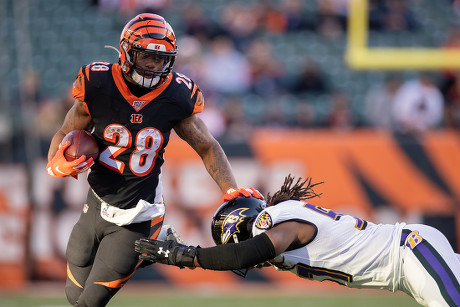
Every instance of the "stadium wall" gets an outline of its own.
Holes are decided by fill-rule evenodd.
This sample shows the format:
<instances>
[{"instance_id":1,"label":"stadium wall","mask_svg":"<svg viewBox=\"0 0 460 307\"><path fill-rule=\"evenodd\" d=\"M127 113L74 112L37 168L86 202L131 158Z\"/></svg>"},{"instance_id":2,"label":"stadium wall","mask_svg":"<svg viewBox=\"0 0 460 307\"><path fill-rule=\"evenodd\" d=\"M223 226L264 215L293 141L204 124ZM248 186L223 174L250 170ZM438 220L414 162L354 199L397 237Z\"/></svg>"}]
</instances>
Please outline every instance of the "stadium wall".
<instances>
[{"instance_id":1,"label":"stadium wall","mask_svg":"<svg viewBox=\"0 0 460 307\"><path fill-rule=\"evenodd\" d=\"M247 144L222 144L230 158L239 186L255 186L265 193L274 192L280 187L286 174L313 178L313 182L324 181L316 191L322 193L321 198L311 199L313 204L333 209L338 212L352 214L377 223L393 223L398 221L421 222L435 226L443 232L457 251L460 235L460 138L457 131L433 131L417 137L396 135L374 130L359 130L351 132L332 132L328 130L279 130L262 129L255 132ZM72 227L78 218L88 190L87 182L81 178L77 181L72 178L59 179L46 176L44 159L39 159L29 170L22 164L0 165L0 289L21 288L29 281L63 281L65 277L65 247ZM174 136L166 150L166 161L162 176L167 208L165 223L172 223L187 243L208 246L213 245L209 229L211 217L221 201L221 193L204 168L199 158L185 142ZM187 285L201 283L223 286L246 282L274 283L281 284L301 282L291 274L280 274L269 268L252 272L245 281L229 272L212 272L199 269L191 271L156 265L137 272L132 279L160 281L177 285Z\"/></svg>"}]
</instances>

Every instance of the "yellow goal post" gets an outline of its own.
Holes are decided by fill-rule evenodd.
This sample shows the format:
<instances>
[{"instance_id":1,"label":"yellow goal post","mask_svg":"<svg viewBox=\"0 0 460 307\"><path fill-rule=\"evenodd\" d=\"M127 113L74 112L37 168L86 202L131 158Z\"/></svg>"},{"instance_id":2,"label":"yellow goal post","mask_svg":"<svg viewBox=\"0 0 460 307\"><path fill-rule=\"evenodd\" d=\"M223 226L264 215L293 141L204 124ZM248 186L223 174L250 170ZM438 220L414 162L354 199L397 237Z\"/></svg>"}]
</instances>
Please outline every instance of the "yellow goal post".
<instances>
[{"instance_id":1,"label":"yellow goal post","mask_svg":"<svg viewBox=\"0 0 460 307\"><path fill-rule=\"evenodd\" d=\"M430 70L453 69L460 69L460 49L436 48L395 48L389 47L369 48L367 44L368 34L368 0L350 0L349 7L349 11L347 41L347 46L345 56L345 61L350 68L356 70Z\"/></svg>"}]
</instances>

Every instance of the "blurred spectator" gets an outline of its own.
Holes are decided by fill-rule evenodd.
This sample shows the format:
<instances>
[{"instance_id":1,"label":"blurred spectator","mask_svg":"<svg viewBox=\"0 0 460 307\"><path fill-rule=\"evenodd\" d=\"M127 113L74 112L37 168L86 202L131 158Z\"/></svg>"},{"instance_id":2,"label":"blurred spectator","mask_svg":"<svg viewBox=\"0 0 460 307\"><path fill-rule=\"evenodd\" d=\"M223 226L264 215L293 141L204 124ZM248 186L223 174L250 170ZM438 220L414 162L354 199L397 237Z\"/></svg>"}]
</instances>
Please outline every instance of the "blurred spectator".
<instances>
[{"instance_id":1,"label":"blurred spectator","mask_svg":"<svg viewBox=\"0 0 460 307\"><path fill-rule=\"evenodd\" d=\"M395 32L412 31L416 30L417 26L415 19L412 13L408 8L405 1L399 0L386 0L386 11L383 18L383 26L385 31Z\"/></svg>"},{"instance_id":2,"label":"blurred spectator","mask_svg":"<svg viewBox=\"0 0 460 307\"><path fill-rule=\"evenodd\" d=\"M203 51L202 43L194 36L185 36L178 39L177 43L179 56L177 58L175 64L175 71L183 74L196 81L197 83L202 84L204 79L204 67L202 55Z\"/></svg>"},{"instance_id":3,"label":"blurred spectator","mask_svg":"<svg viewBox=\"0 0 460 307\"><path fill-rule=\"evenodd\" d=\"M407 6L405 1L400 0L372 0L370 3L370 14L369 23L370 29L383 31L394 32L415 31L418 25L414 16Z\"/></svg>"},{"instance_id":4,"label":"blurred spectator","mask_svg":"<svg viewBox=\"0 0 460 307\"><path fill-rule=\"evenodd\" d=\"M316 126L316 112L313 105L308 101L304 100L303 101L301 100L296 104L294 116L293 120L291 122L291 126L293 126L299 128L311 128L315 126Z\"/></svg>"},{"instance_id":5,"label":"blurred spectator","mask_svg":"<svg viewBox=\"0 0 460 307\"><path fill-rule=\"evenodd\" d=\"M454 80L446 87L444 95L445 99L445 108L444 123L447 128L456 129L460 129L460 72L458 72L452 80Z\"/></svg>"},{"instance_id":6,"label":"blurred spectator","mask_svg":"<svg viewBox=\"0 0 460 307\"><path fill-rule=\"evenodd\" d=\"M441 92L434 83L433 77L427 74L422 74L418 78L409 80L404 82L396 94L393 107L393 114L398 132L413 134L417 134L439 126L442 122L444 109L444 100Z\"/></svg>"},{"instance_id":7,"label":"blurred spectator","mask_svg":"<svg viewBox=\"0 0 460 307\"><path fill-rule=\"evenodd\" d=\"M13 125L12 137L13 157L16 161L27 162L31 162L34 158L40 154L39 149L39 143L37 137L37 133L34 119L36 115L37 109L44 100L45 102L45 96L43 93L41 83L41 76L34 70L24 71L21 77L20 87L18 95L14 100L14 105L11 109L11 114Z\"/></svg>"},{"instance_id":8,"label":"blurred spectator","mask_svg":"<svg viewBox=\"0 0 460 307\"><path fill-rule=\"evenodd\" d=\"M264 126L267 127L283 127L288 125L288 119L284 111L283 110L282 106L279 102L278 97L277 97L273 99L270 99L266 105L264 115Z\"/></svg>"},{"instance_id":9,"label":"blurred spectator","mask_svg":"<svg viewBox=\"0 0 460 307\"><path fill-rule=\"evenodd\" d=\"M287 31L298 31L310 28L310 23L307 19L305 8L306 3L301 0L282 0L280 9L283 13L286 19L286 23Z\"/></svg>"},{"instance_id":10,"label":"blurred spectator","mask_svg":"<svg viewBox=\"0 0 460 307\"><path fill-rule=\"evenodd\" d=\"M317 2L318 10L315 27L317 32L322 36L328 39L333 40L337 39L343 36L345 32L347 22L348 2L350 0L318 0Z\"/></svg>"},{"instance_id":11,"label":"blurred spectator","mask_svg":"<svg viewBox=\"0 0 460 307\"><path fill-rule=\"evenodd\" d=\"M209 39L210 39L218 35L224 34L222 29L220 25L215 22L212 18L207 17L201 3L189 2L182 9L182 21L185 33L197 39L202 43L208 43Z\"/></svg>"},{"instance_id":12,"label":"blurred spectator","mask_svg":"<svg viewBox=\"0 0 460 307\"><path fill-rule=\"evenodd\" d=\"M452 6L453 10L456 14L460 16L460 0L452 0L451 3L452 1Z\"/></svg>"},{"instance_id":13,"label":"blurred spectator","mask_svg":"<svg viewBox=\"0 0 460 307\"><path fill-rule=\"evenodd\" d=\"M250 87L251 91L265 97L278 94L285 89L284 82L287 82L284 66L273 56L272 52L271 45L262 39L258 39L251 42L246 53L250 67L251 80L250 81Z\"/></svg>"},{"instance_id":14,"label":"blurred spectator","mask_svg":"<svg viewBox=\"0 0 460 307\"><path fill-rule=\"evenodd\" d=\"M234 43L237 49L241 50L251 42L260 26L263 11L257 9L253 9L251 5L245 4L245 5L238 3L230 2L225 5L222 11L221 18L221 25L227 35Z\"/></svg>"},{"instance_id":15,"label":"blurred spectator","mask_svg":"<svg viewBox=\"0 0 460 307\"><path fill-rule=\"evenodd\" d=\"M342 131L346 131L354 128L355 124L355 120L348 96L345 92L336 90L331 96L330 99L330 110L326 117L325 122L326 127L331 128L334 130Z\"/></svg>"},{"instance_id":16,"label":"blurred spectator","mask_svg":"<svg viewBox=\"0 0 460 307\"><path fill-rule=\"evenodd\" d=\"M373 127L385 130L393 130L394 126L392 110L395 97L396 94L401 85L401 81L398 77L391 75L383 83L371 88L367 93L365 99L365 108L364 112L366 124Z\"/></svg>"},{"instance_id":17,"label":"blurred spectator","mask_svg":"<svg viewBox=\"0 0 460 307\"><path fill-rule=\"evenodd\" d=\"M235 49L231 40L227 37L223 36L219 36L212 41L211 48L208 53L204 56L204 67L205 85L202 87L223 94L235 94L247 91L250 77L249 64L247 60L240 52Z\"/></svg>"},{"instance_id":18,"label":"blurred spectator","mask_svg":"<svg viewBox=\"0 0 460 307\"><path fill-rule=\"evenodd\" d=\"M72 86L70 86L68 90L62 98L61 100L53 99L46 99L38 106L34 120L34 126L40 142L40 153L42 157L47 157L49 146L52 138L62 125L62 120L67 112L72 106L74 102L74 99L72 95Z\"/></svg>"},{"instance_id":19,"label":"blurred spectator","mask_svg":"<svg viewBox=\"0 0 460 307\"><path fill-rule=\"evenodd\" d=\"M451 49L454 48L460 49L460 28L457 26L451 26L448 32L448 36L442 45L443 48ZM456 82L457 72L454 70L447 69L442 71L440 85L441 90L444 94L451 85Z\"/></svg>"},{"instance_id":20,"label":"blurred spectator","mask_svg":"<svg viewBox=\"0 0 460 307\"><path fill-rule=\"evenodd\" d=\"M275 8L273 4L268 1L259 1L258 3L257 10L262 11L262 15L261 26L263 26L263 30L270 33L276 33L281 34L287 31L288 23L286 16L277 8Z\"/></svg>"},{"instance_id":21,"label":"blurred spectator","mask_svg":"<svg viewBox=\"0 0 460 307\"><path fill-rule=\"evenodd\" d=\"M7 110L2 108L0 110L0 163L8 162L12 162L12 158L13 154L11 149L12 127L12 122Z\"/></svg>"},{"instance_id":22,"label":"blurred spectator","mask_svg":"<svg viewBox=\"0 0 460 307\"><path fill-rule=\"evenodd\" d=\"M320 94L325 93L329 91L329 86L326 81L324 76L318 64L311 59L307 57L302 63L299 68L300 75L294 77L292 83L292 91L295 93L311 93Z\"/></svg>"},{"instance_id":23,"label":"blurred spectator","mask_svg":"<svg viewBox=\"0 0 460 307\"><path fill-rule=\"evenodd\" d=\"M229 96L225 102L223 107L224 113L226 117L226 129L220 140L229 143L235 143L246 142L250 139L253 129L252 125L246 117L245 113L243 109L241 99L237 96Z\"/></svg>"},{"instance_id":24,"label":"blurred spectator","mask_svg":"<svg viewBox=\"0 0 460 307\"><path fill-rule=\"evenodd\" d=\"M216 138L220 138L224 133L226 129L226 119L222 109L218 106L216 101L214 97L206 96L205 108L204 108L202 113L199 113L197 116L202 119L208 128L211 134Z\"/></svg>"}]
</instances>

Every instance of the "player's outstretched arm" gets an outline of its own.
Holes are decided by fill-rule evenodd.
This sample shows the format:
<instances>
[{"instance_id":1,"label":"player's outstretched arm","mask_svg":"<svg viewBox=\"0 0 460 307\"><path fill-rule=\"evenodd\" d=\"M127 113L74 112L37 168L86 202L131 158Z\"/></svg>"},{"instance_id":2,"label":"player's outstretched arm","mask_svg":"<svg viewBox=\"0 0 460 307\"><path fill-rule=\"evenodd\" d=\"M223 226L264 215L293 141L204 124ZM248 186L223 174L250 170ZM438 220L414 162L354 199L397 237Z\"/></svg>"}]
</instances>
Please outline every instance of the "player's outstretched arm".
<instances>
[{"instance_id":1,"label":"player's outstretched arm","mask_svg":"<svg viewBox=\"0 0 460 307\"><path fill-rule=\"evenodd\" d=\"M239 243L227 244L204 248L184 245L172 240L160 241L162 240L142 239L135 241L135 250L142 255L138 257L143 260L182 267L193 267L198 266L205 269L218 270L238 270L252 267L272 259L286 250L290 247L297 248L304 246L313 239L316 233L316 227L310 224L294 222L286 222L275 226L267 231L252 238Z\"/></svg>"},{"instance_id":2,"label":"player's outstretched arm","mask_svg":"<svg viewBox=\"0 0 460 307\"><path fill-rule=\"evenodd\" d=\"M215 138L211 134L202 120L195 115L193 115L183 120L174 127L175 132L184 140L196 151L203 161L205 167L210 175L218 185L224 194L230 187L237 187L236 181L233 175L230 164L226 155L222 148Z\"/></svg>"},{"instance_id":3,"label":"player's outstretched arm","mask_svg":"<svg viewBox=\"0 0 460 307\"><path fill-rule=\"evenodd\" d=\"M140 239L135 242L135 248L136 252L140 253L139 259L141 260L171 265L181 267L201 267L205 269L218 270L234 270L248 268L269 260L276 256L274 247L267 235L262 234L246 241L236 244L219 245L214 247L204 248L189 246L168 240L166 241L147 239Z\"/></svg>"}]
</instances>

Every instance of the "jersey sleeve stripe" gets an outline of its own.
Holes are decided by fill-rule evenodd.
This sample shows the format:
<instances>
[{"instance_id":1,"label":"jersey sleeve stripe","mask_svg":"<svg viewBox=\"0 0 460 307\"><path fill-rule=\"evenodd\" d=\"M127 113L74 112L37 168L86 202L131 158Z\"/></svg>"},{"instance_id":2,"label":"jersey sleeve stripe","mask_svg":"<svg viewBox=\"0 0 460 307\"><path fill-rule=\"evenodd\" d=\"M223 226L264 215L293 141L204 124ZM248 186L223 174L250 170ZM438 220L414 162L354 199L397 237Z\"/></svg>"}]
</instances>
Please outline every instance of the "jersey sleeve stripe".
<instances>
[{"instance_id":1,"label":"jersey sleeve stripe","mask_svg":"<svg viewBox=\"0 0 460 307\"><path fill-rule=\"evenodd\" d=\"M83 72L83 68L80 68L80 70L73 84L72 90L72 94L74 98L81 100L79 101L84 101L85 99L85 76Z\"/></svg>"},{"instance_id":2,"label":"jersey sleeve stripe","mask_svg":"<svg viewBox=\"0 0 460 307\"><path fill-rule=\"evenodd\" d=\"M203 111L204 107L204 98L202 93L201 91L197 86L196 94L196 98L192 115L195 114L200 113Z\"/></svg>"}]
</instances>

